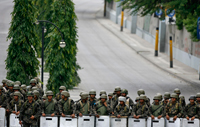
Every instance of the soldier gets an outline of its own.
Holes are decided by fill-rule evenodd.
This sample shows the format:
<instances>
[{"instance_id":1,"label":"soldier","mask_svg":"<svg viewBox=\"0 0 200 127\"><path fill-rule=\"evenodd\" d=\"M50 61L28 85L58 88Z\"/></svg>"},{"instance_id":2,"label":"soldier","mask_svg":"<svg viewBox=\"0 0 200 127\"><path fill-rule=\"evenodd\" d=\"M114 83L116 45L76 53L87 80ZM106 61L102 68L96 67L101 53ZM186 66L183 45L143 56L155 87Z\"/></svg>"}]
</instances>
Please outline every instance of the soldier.
<instances>
[{"instance_id":1,"label":"soldier","mask_svg":"<svg viewBox=\"0 0 200 127\"><path fill-rule=\"evenodd\" d=\"M161 117L164 117L164 108L161 104L160 102L159 104L160 99L159 95L155 95L153 101L154 99L154 103L149 107L149 114L153 120L156 116L159 120Z\"/></svg>"},{"instance_id":2,"label":"soldier","mask_svg":"<svg viewBox=\"0 0 200 127\"><path fill-rule=\"evenodd\" d=\"M15 91L17 92L14 92L14 99L11 100L10 103L7 104L7 109L8 109L10 113L15 113L13 114L19 115L20 114L20 110L24 102L21 98L20 100L21 94L19 91ZM16 104L16 108L15 106Z\"/></svg>"},{"instance_id":3,"label":"soldier","mask_svg":"<svg viewBox=\"0 0 200 127\"><path fill-rule=\"evenodd\" d=\"M61 99L62 99L62 94L61 96L62 91L66 91L66 87L64 86L60 86L59 89L59 93L57 93L55 98L57 102L58 101Z\"/></svg>"},{"instance_id":4,"label":"soldier","mask_svg":"<svg viewBox=\"0 0 200 127\"><path fill-rule=\"evenodd\" d=\"M42 97L42 98L43 103L46 99L47 101L47 98L44 94Z\"/></svg>"},{"instance_id":5,"label":"soldier","mask_svg":"<svg viewBox=\"0 0 200 127\"><path fill-rule=\"evenodd\" d=\"M162 104L165 108L163 109L166 109L166 107L169 101L170 97L170 93L169 92L165 92L164 96L164 100L163 100Z\"/></svg>"},{"instance_id":6,"label":"soldier","mask_svg":"<svg viewBox=\"0 0 200 127\"><path fill-rule=\"evenodd\" d=\"M8 85L9 90L8 91L6 95L7 101L7 103L10 102L13 94L11 93L14 93L13 86L14 88L14 82L10 82Z\"/></svg>"},{"instance_id":7,"label":"soldier","mask_svg":"<svg viewBox=\"0 0 200 127\"><path fill-rule=\"evenodd\" d=\"M138 96L143 95L141 94L145 95L145 91L143 89L139 89L137 92ZM146 103L149 108L150 105L150 100L147 96L146 98Z\"/></svg>"},{"instance_id":8,"label":"soldier","mask_svg":"<svg viewBox=\"0 0 200 127\"><path fill-rule=\"evenodd\" d=\"M139 97L136 97L135 101L136 103L136 105L139 101Z\"/></svg>"},{"instance_id":9,"label":"soldier","mask_svg":"<svg viewBox=\"0 0 200 127\"><path fill-rule=\"evenodd\" d=\"M20 99L24 100L24 98L26 95L26 93L25 92L20 90L20 86L18 85L14 85L13 90L15 91L13 92L19 91L21 95L20 98ZM14 93L12 93L11 95L12 97Z\"/></svg>"},{"instance_id":10,"label":"soldier","mask_svg":"<svg viewBox=\"0 0 200 127\"><path fill-rule=\"evenodd\" d=\"M89 97L90 105L93 109L96 102L96 100L97 100L95 96L96 96L96 91L93 89L89 91L89 93L90 99Z\"/></svg>"},{"instance_id":11,"label":"soldier","mask_svg":"<svg viewBox=\"0 0 200 127\"><path fill-rule=\"evenodd\" d=\"M121 96L125 97L126 98L126 102L124 103L130 108L128 109L133 109L134 104L133 100L129 97L127 96L128 94L128 90L124 89L121 91Z\"/></svg>"},{"instance_id":12,"label":"soldier","mask_svg":"<svg viewBox=\"0 0 200 127\"><path fill-rule=\"evenodd\" d=\"M114 110L112 106L113 106L113 93L112 92L108 94L108 98L107 103L109 106L110 110L110 114L113 114L111 113L115 111Z\"/></svg>"},{"instance_id":13,"label":"soldier","mask_svg":"<svg viewBox=\"0 0 200 127\"><path fill-rule=\"evenodd\" d=\"M57 114L58 108L56 101L52 99L53 97L53 92L52 91L48 91L47 90L46 95L48 99L42 103L42 116L45 117L47 115L51 115L51 117L55 116Z\"/></svg>"},{"instance_id":14,"label":"soldier","mask_svg":"<svg viewBox=\"0 0 200 127\"><path fill-rule=\"evenodd\" d=\"M121 96L118 98L119 102L119 103L115 108L114 112L117 117L117 118L121 118L123 116L128 116L130 112L129 111L129 107L125 104L126 100L126 98Z\"/></svg>"},{"instance_id":15,"label":"soldier","mask_svg":"<svg viewBox=\"0 0 200 127\"><path fill-rule=\"evenodd\" d=\"M171 99L169 103L167 104L166 111L166 117L168 121L170 118L171 117L173 117L174 122L176 119L181 117L183 113L182 109L181 104L178 103L177 98L178 100L178 95L174 93L171 94Z\"/></svg>"},{"instance_id":16,"label":"soldier","mask_svg":"<svg viewBox=\"0 0 200 127\"><path fill-rule=\"evenodd\" d=\"M76 109L76 113L81 117L83 116L81 115L90 115L92 113L90 105L90 103L91 102L87 101L88 94L86 93L82 93L81 96L81 100L76 104L76 108L74 109Z\"/></svg>"},{"instance_id":17,"label":"soldier","mask_svg":"<svg viewBox=\"0 0 200 127\"><path fill-rule=\"evenodd\" d=\"M66 116L64 115L71 115L72 119L73 118L75 117L74 102L72 99L69 99L70 95L67 91L62 91L61 96L62 94L62 98L63 99L59 100L58 104L58 108L59 112L63 118L64 117Z\"/></svg>"},{"instance_id":18,"label":"soldier","mask_svg":"<svg viewBox=\"0 0 200 127\"><path fill-rule=\"evenodd\" d=\"M182 105L180 106L185 107L185 100L182 101L182 99L180 97L181 92L180 89L176 88L174 90L174 94L175 92L178 96L177 101Z\"/></svg>"},{"instance_id":19,"label":"soldier","mask_svg":"<svg viewBox=\"0 0 200 127\"><path fill-rule=\"evenodd\" d=\"M19 81L15 81L15 85L17 85L21 86L21 82Z\"/></svg>"},{"instance_id":20,"label":"soldier","mask_svg":"<svg viewBox=\"0 0 200 127\"><path fill-rule=\"evenodd\" d=\"M143 118L147 117L149 112L148 107L146 103L146 99L147 99L145 95L142 94L141 96L140 94L139 101L134 107L132 113L133 117L137 119L142 118Z\"/></svg>"},{"instance_id":21,"label":"soldier","mask_svg":"<svg viewBox=\"0 0 200 127\"><path fill-rule=\"evenodd\" d=\"M41 87L40 83L40 79L37 77L33 78L35 79L38 86Z\"/></svg>"},{"instance_id":22,"label":"soldier","mask_svg":"<svg viewBox=\"0 0 200 127\"><path fill-rule=\"evenodd\" d=\"M196 103L195 102L195 96L191 95L189 99L190 103L188 105L187 103L187 107L186 105L184 112L185 110L185 116L188 121L191 117L191 120L195 120L193 119L198 118L198 107Z\"/></svg>"},{"instance_id":23,"label":"soldier","mask_svg":"<svg viewBox=\"0 0 200 127\"><path fill-rule=\"evenodd\" d=\"M41 113L41 111L38 103L35 102L33 98L33 94L30 90L27 94L27 96L28 100L23 104L21 110L20 108L19 124L22 124L20 125L24 124L23 125L23 127L38 127L37 122ZM23 121L23 123L21 122Z\"/></svg>"},{"instance_id":24,"label":"soldier","mask_svg":"<svg viewBox=\"0 0 200 127\"><path fill-rule=\"evenodd\" d=\"M102 94L100 98L101 100L97 102L94 106L94 113L95 113L97 118L99 118L99 115L109 115L110 110L110 106L108 105L106 101L107 99L107 95L103 94L103 96Z\"/></svg>"},{"instance_id":25,"label":"soldier","mask_svg":"<svg viewBox=\"0 0 200 127\"><path fill-rule=\"evenodd\" d=\"M40 100L39 95L40 93L36 90L34 90L33 93L35 102L39 104L40 107L42 105L42 101Z\"/></svg>"},{"instance_id":26,"label":"soldier","mask_svg":"<svg viewBox=\"0 0 200 127\"><path fill-rule=\"evenodd\" d=\"M27 91L34 91L32 89L33 87L37 87L40 94L40 96L41 98L44 94L44 92L42 88L38 85L36 80L35 79L31 79L30 84L31 86L29 90Z\"/></svg>"},{"instance_id":27,"label":"soldier","mask_svg":"<svg viewBox=\"0 0 200 127\"><path fill-rule=\"evenodd\" d=\"M162 103L163 100L163 97L161 93L157 93L157 94L159 98L159 101L162 105L163 101Z\"/></svg>"},{"instance_id":28,"label":"soldier","mask_svg":"<svg viewBox=\"0 0 200 127\"><path fill-rule=\"evenodd\" d=\"M179 98L181 99L182 105L183 110L184 109L186 105L185 98L183 95L180 95Z\"/></svg>"},{"instance_id":29,"label":"soldier","mask_svg":"<svg viewBox=\"0 0 200 127\"><path fill-rule=\"evenodd\" d=\"M21 85L22 91L23 89L25 93L26 91L26 85L24 84Z\"/></svg>"},{"instance_id":30,"label":"soldier","mask_svg":"<svg viewBox=\"0 0 200 127\"><path fill-rule=\"evenodd\" d=\"M3 92L3 86L0 86L0 108L6 108L6 96Z\"/></svg>"},{"instance_id":31,"label":"soldier","mask_svg":"<svg viewBox=\"0 0 200 127\"><path fill-rule=\"evenodd\" d=\"M105 90L101 90L99 96L102 97L100 96L104 94L107 95L107 94ZM96 101L96 102L100 101L100 99L99 97Z\"/></svg>"},{"instance_id":32,"label":"soldier","mask_svg":"<svg viewBox=\"0 0 200 127\"><path fill-rule=\"evenodd\" d=\"M121 89L118 85L116 88L115 86L115 91L116 95L113 96L113 105L112 106L114 110L115 108L118 104L118 97L122 96L121 95ZM114 112L112 112L112 115L114 115Z\"/></svg>"},{"instance_id":33,"label":"soldier","mask_svg":"<svg viewBox=\"0 0 200 127\"><path fill-rule=\"evenodd\" d=\"M3 87L3 91L1 91L5 94L8 90L7 82L8 80L7 79L3 79L2 81Z\"/></svg>"}]
</instances>

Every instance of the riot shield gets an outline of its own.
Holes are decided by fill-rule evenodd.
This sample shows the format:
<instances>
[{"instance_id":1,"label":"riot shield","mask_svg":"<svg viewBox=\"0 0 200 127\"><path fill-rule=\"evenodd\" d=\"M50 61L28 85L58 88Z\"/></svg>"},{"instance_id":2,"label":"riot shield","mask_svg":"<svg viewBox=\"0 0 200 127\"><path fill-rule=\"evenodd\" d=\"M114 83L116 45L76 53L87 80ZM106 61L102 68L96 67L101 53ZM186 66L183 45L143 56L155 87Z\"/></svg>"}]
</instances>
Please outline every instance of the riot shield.
<instances>
[{"instance_id":1,"label":"riot shield","mask_svg":"<svg viewBox=\"0 0 200 127\"><path fill-rule=\"evenodd\" d=\"M165 119L164 118L158 119L156 116L154 120L152 120L150 116L147 120L147 127L164 127L165 125Z\"/></svg>"},{"instance_id":2,"label":"riot shield","mask_svg":"<svg viewBox=\"0 0 200 127\"><path fill-rule=\"evenodd\" d=\"M108 116L101 116L98 118L96 118L96 127L110 127L110 117Z\"/></svg>"},{"instance_id":3,"label":"riot shield","mask_svg":"<svg viewBox=\"0 0 200 127\"><path fill-rule=\"evenodd\" d=\"M72 118L69 116L65 116L67 117L60 117L60 127L77 127L78 120L76 116L76 118Z\"/></svg>"},{"instance_id":4,"label":"riot shield","mask_svg":"<svg viewBox=\"0 0 200 127\"><path fill-rule=\"evenodd\" d=\"M95 117L93 116L81 116L83 117L78 117L78 127L94 127L95 123Z\"/></svg>"},{"instance_id":5,"label":"riot shield","mask_svg":"<svg viewBox=\"0 0 200 127\"><path fill-rule=\"evenodd\" d=\"M128 127L146 127L146 119L145 118L141 119L143 118L139 119L136 119L132 117L129 117L128 120Z\"/></svg>"},{"instance_id":6,"label":"riot shield","mask_svg":"<svg viewBox=\"0 0 200 127\"><path fill-rule=\"evenodd\" d=\"M111 117L111 127L127 127L127 118L121 118Z\"/></svg>"},{"instance_id":7,"label":"riot shield","mask_svg":"<svg viewBox=\"0 0 200 127\"><path fill-rule=\"evenodd\" d=\"M0 125L5 126L5 122L6 118L5 119L6 110L4 108L0 108Z\"/></svg>"},{"instance_id":8,"label":"riot shield","mask_svg":"<svg viewBox=\"0 0 200 127\"><path fill-rule=\"evenodd\" d=\"M45 117L41 116L40 119L40 127L57 127L58 125L58 117Z\"/></svg>"},{"instance_id":9,"label":"riot shield","mask_svg":"<svg viewBox=\"0 0 200 127\"><path fill-rule=\"evenodd\" d=\"M21 125L19 123L19 115L13 114L14 113L10 114L10 127L21 127Z\"/></svg>"},{"instance_id":10,"label":"riot shield","mask_svg":"<svg viewBox=\"0 0 200 127\"><path fill-rule=\"evenodd\" d=\"M199 126L200 122L199 119L194 119L193 121L189 120L188 120L184 118L183 120L182 118L182 127L199 127L200 125Z\"/></svg>"},{"instance_id":11,"label":"riot shield","mask_svg":"<svg viewBox=\"0 0 200 127\"><path fill-rule=\"evenodd\" d=\"M166 127L180 127L181 126L181 122L179 118L177 118L175 122L172 117L171 119L170 117L170 120L167 120L166 118Z\"/></svg>"}]
</instances>

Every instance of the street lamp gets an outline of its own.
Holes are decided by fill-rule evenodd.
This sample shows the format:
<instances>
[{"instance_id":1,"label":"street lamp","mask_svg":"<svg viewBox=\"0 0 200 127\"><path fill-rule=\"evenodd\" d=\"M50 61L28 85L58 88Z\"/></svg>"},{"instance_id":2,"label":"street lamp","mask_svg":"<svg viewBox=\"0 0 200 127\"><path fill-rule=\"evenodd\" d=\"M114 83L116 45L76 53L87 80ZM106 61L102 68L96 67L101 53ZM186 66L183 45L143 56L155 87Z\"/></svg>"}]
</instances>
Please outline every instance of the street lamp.
<instances>
[{"instance_id":1,"label":"street lamp","mask_svg":"<svg viewBox=\"0 0 200 127\"><path fill-rule=\"evenodd\" d=\"M42 57L41 55L42 59L41 63L42 65L41 70L41 74L42 88L43 90L43 75L44 61L44 34L46 30L44 29L46 29L43 25L42 28ZM49 23L53 25L57 28L61 35L62 39L59 45L60 45L61 48L63 48L67 45L66 44L64 40L63 35L58 27L53 23L47 20L38 20L37 19L36 24L40 24L38 23L43 22Z\"/></svg>"}]
</instances>

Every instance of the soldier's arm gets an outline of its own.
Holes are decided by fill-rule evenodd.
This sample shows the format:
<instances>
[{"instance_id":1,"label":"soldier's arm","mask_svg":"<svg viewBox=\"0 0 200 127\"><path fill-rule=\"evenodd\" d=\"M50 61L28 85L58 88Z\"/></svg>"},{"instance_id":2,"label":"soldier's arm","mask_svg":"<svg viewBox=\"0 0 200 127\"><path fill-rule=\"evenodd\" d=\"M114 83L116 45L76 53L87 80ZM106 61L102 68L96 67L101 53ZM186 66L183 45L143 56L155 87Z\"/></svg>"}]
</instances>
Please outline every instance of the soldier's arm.
<instances>
[{"instance_id":1,"label":"soldier's arm","mask_svg":"<svg viewBox=\"0 0 200 127\"><path fill-rule=\"evenodd\" d=\"M45 102L41 104L41 113L43 114L44 113L45 103Z\"/></svg>"},{"instance_id":2,"label":"soldier's arm","mask_svg":"<svg viewBox=\"0 0 200 127\"><path fill-rule=\"evenodd\" d=\"M98 111L97 107L98 103L97 103L93 106L93 110L94 114L97 114L97 109Z\"/></svg>"},{"instance_id":3,"label":"soldier's arm","mask_svg":"<svg viewBox=\"0 0 200 127\"><path fill-rule=\"evenodd\" d=\"M185 114L182 112L184 112L182 107L180 103L179 106L179 114L178 112L177 117L179 117L179 118L183 115L181 114Z\"/></svg>"},{"instance_id":4,"label":"soldier's arm","mask_svg":"<svg viewBox=\"0 0 200 127\"><path fill-rule=\"evenodd\" d=\"M1 107L6 108L7 103L6 99L6 95L2 95L5 96L3 98L3 102L1 106Z\"/></svg>"},{"instance_id":5,"label":"soldier's arm","mask_svg":"<svg viewBox=\"0 0 200 127\"><path fill-rule=\"evenodd\" d=\"M168 103L165 110L166 112L166 117L169 113L169 105Z\"/></svg>"},{"instance_id":6,"label":"soldier's arm","mask_svg":"<svg viewBox=\"0 0 200 127\"><path fill-rule=\"evenodd\" d=\"M128 106L125 107L127 108L125 112L124 110L123 116L129 116L130 111L129 113L130 110Z\"/></svg>"},{"instance_id":7,"label":"soldier's arm","mask_svg":"<svg viewBox=\"0 0 200 127\"><path fill-rule=\"evenodd\" d=\"M133 109L134 103L132 99L130 97L129 102L129 104L132 109Z\"/></svg>"},{"instance_id":8,"label":"soldier's arm","mask_svg":"<svg viewBox=\"0 0 200 127\"><path fill-rule=\"evenodd\" d=\"M147 105L146 104L145 111L142 115L139 116L143 118L148 117L149 110Z\"/></svg>"},{"instance_id":9,"label":"soldier's arm","mask_svg":"<svg viewBox=\"0 0 200 127\"><path fill-rule=\"evenodd\" d=\"M41 113L41 109L38 103L34 103L36 104L34 108L35 108L35 114L34 112L35 116L34 114L35 119L38 119L40 117Z\"/></svg>"},{"instance_id":10,"label":"soldier's arm","mask_svg":"<svg viewBox=\"0 0 200 127\"><path fill-rule=\"evenodd\" d=\"M63 113L64 115L63 110L62 108L63 108L61 100L60 102L59 100L57 104L58 106L58 110L61 115Z\"/></svg>"},{"instance_id":11,"label":"soldier's arm","mask_svg":"<svg viewBox=\"0 0 200 127\"><path fill-rule=\"evenodd\" d=\"M105 108L107 108L107 112L110 113L112 110L109 104L106 102L107 103L107 107Z\"/></svg>"},{"instance_id":12,"label":"soldier's arm","mask_svg":"<svg viewBox=\"0 0 200 127\"><path fill-rule=\"evenodd\" d=\"M78 115L80 112L80 103L78 102L75 106L76 109L75 110Z\"/></svg>"},{"instance_id":13,"label":"soldier's arm","mask_svg":"<svg viewBox=\"0 0 200 127\"><path fill-rule=\"evenodd\" d=\"M149 116L150 116L154 115L152 113L152 104L149 108Z\"/></svg>"},{"instance_id":14,"label":"soldier's arm","mask_svg":"<svg viewBox=\"0 0 200 127\"><path fill-rule=\"evenodd\" d=\"M166 117L164 116L166 115L164 106L162 106L162 117Z\"/></svg>"},{"instance_id":15,"label":"soldier's arm","mask_svg":"<svg viewBox=\"0 0 200 127\"><path fill-rule=\"evenodd\" d=\"M114 110L114 114L115 116L119 115L119 113L117 109L117 105Z\"/></svg>"},{"instance_id":16,"label":"soldier's arm","mask_svg":"<svg viewBox=\"0 0 200 127\"><path fill-rule=\"evenodd\" d=\"M19 121L21 121L24 114L25 107L25 103L24 103L21 108L20 110Z\"/></svg>"},{"instance_id":17,"label":"soldier's arm","mask_svg":"<svg viewBox=\"0 0 200 127\"><path fill-rule=\"evenodd\" d=\"M70 104L72 112L74 115L75 113L75 105L74 107L75 103L72 99L71 101L71 106Z\"/></svg>"},{"instance_id":18,"label":"soldier's arm","mask_svg":"<svg viewBox=\"0 0 200 127\"><path fill-rule=\"evenodd\" d=\"M136 107L138 106L134 105L132 111L131 115L133 116L136 115Z\"/></svg>"},{"instance_id":19,"label":"soldier's arm","mask_svg":"<svg viewBox=\"0 0 200 127\"><path fill-rule=\"evenodd\" d=\"M188 110L188 104L185 108L184 113L185 117L188 117L188 112L187 114Z\"/></svg>"}]
</instances>

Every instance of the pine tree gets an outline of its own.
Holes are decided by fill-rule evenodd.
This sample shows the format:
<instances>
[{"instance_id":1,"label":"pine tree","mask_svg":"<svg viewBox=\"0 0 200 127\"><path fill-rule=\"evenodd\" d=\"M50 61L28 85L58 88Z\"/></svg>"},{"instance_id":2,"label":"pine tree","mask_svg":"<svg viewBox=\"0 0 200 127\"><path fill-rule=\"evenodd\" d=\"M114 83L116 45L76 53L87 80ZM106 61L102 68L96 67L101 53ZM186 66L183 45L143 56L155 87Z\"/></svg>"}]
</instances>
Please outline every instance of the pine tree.
<instances>
[{"instance_id":1,"label":"pine tree","mask_svg":"<svg viewBox=\"0 0 200 127\"><path fill-rule=\"evenodd\" d=\"M7 39L11 39L11 42L8 49L8 55L6 61L6 69L8 70L7 75L7 79L9 79L15 81L19 80L20 82L28 84L30 80L30 79L36 77L39 67L39 62L36 55L35 49L38 44L38 40L35 33L35 27L33 23L35 22L35 13L36 11L33 5L31 0L14 0L14 9L12 13L12 17L11 26L10 26L8 35Z\"/></svg>"}]
</instances>

